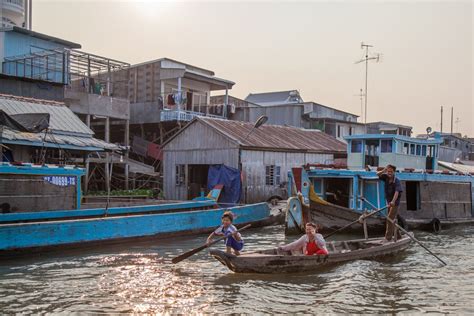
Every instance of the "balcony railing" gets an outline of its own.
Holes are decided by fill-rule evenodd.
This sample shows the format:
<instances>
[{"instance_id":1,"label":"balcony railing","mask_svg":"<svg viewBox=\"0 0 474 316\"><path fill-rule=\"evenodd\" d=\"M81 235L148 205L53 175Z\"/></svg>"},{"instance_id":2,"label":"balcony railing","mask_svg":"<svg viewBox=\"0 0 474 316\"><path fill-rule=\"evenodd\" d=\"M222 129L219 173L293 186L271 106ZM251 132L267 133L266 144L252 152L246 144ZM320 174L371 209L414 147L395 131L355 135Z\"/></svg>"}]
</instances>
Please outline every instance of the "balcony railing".
<instances>
[{"instance_id":1,"label":"balcony railing","mask_svg":"<svg viewBox=\"0 0 474 316\"><path fill-rule=\"evenodd\" d=\"M160 112L160 120L163 121L186 121L184 122L190 121L196 117L203 117L224 118L221 116L215 115L198 112L179 110L166 110L166 109Z\"/></svg>"},{"instance_id":2,"label":"balcony railing","mask_svg":"<svg viewBox=\"0 0 474 316\"><path fill-rule=\"evenodd\" d=\"M0 5L0 8L3 7L3 9L6 9L14 12L18 14L24 14L24 1L22 0L4 0L2 1L4 2L0 1L2 5L4 6Z\"/></svg>"}]
</instances>

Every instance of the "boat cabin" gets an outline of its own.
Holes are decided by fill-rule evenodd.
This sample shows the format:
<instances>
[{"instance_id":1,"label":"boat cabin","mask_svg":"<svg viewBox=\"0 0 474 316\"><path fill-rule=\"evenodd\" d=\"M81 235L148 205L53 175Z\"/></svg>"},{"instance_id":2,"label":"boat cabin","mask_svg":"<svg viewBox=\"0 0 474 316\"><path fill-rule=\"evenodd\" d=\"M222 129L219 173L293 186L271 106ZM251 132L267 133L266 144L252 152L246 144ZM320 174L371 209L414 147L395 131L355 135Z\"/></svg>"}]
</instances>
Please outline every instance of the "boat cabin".
<instances>
[{"instance_id":1,"label":"boat cabin","mask_svg":"<svg viewBox=\"0 0 474 316\"><path fill-rule=\"evenodd\" d=\"M456 172L440 171L404 170L396 172L396 177L401 181L403 192L400 203L399 214L408 220L417 219L426 221L436 218L442 221L459 219L474 218L474 174L464 174ZM291 195L295 196L298 191L302 193L305 203L310 204L310 200L320 199L335 205L361 213L367 210L384 207L386 203L383 183L378 177L375 171L339 169L306 166L302 168L292 168L288 175L288 189ZM366 198L365 202L361 197Z\"/></svg>"},{"instance_id":2,"label":"boat cabin","mask_svg":"<svg viewBox=\"0 0 474 316\"><path fill-rule=\"evenodd\" d=\"M392 134L366 134L362 135L354 135L344 137L348 144L347 149L347 165L349 169L363 169L367 166L378 167L386 166L388 164L394 164L398 169L405 168L436 170L438 166L439 145L444 141L440 138L430 138L424 139Z\"/></svg>"},{"instance_id":3,"label":"boat cabin","mask_svg":"<svg viewBox=\"0 0 474 316\"><path fill-rule=\"evenodd\" d=\"M55 210L80 209L81 205L81 178L84 174L84 169L73 166L44 165L40 165L28 163L14 163L2 162L0 165L0 213L10 213L40 211Z\"/></svg>"}]
</instances>

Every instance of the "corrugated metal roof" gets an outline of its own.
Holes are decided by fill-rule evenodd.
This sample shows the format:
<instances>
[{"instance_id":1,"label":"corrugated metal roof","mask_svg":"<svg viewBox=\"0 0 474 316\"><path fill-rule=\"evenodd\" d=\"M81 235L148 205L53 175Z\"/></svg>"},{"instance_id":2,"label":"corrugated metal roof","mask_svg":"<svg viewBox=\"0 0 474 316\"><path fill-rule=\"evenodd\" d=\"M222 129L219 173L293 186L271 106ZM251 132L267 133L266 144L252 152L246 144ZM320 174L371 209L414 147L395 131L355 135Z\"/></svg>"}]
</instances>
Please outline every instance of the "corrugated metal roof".
<instances>
[{"instance_id":1,"label":"corrugated metal roof","mask_svg":"<svg viewBox=\"0 0 474 316\"><path fill-rule=\"evenodd\" d=\"M255 148L290 151L325 153L346 153L346 144L329 135L318 130L303 129L292 127L273 125L262 125L257 129L253 129L254 124L243 122L199 117L195 119L190 125L197 121L201 121L211 127L240 144L240 146L248 148ZM246 139L246 137L253 128L252 132Z\"/></svg>"},{"instance_id":2,"label":"corrugated metal roof","mask_svg":"<svg viewBox=\"0 0 474 316\"><path fill-rule=\"evenodd\" d=\"M288 91L278 91L274 92L256 93L252 93L248 95L245 99L245 101L255 103L261 105L273 105L290 104L303 102L303 101L297 90L290 90ZM290 100L293 94L297 94L293 97L298 97L298 100Z\"/></svg>"},{"instance_id":3,"label":"corrugated metal roof","mask_svg":"<svg viewBox=\"0 0 474 316\"><path fill-rule=\"evenodd\" d=\"M0 128L0 140L5 143L35 146L42 146L47 147L89 151L116 150L121 150L119 146L88 136L83 137L79 136L62 135L47 133L37 133L21 132L13 130L7 127Z\"/></svg>"},{"instance_id":4,"label":"corrugated metal roof","mask_svg":"<svg viewBox=\"0 0 474 316\"><path fill-rule=\"evenodd\" d=\"M55 134L91 136L95 133L85 124L67 107L63 103L59 102L12 96L10 95L0 94L0 108L8 114L10 115L30 113L50 113L50 129L55 132Z\"/></svg>"}]
</instances>

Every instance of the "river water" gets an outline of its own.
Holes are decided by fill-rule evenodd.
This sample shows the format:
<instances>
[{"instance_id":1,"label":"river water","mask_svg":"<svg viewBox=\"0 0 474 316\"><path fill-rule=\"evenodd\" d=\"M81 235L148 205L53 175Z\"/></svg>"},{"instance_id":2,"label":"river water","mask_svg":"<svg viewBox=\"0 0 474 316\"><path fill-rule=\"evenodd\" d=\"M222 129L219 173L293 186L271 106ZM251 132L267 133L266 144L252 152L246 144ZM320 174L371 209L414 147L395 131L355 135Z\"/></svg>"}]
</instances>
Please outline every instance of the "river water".
<instances>
[{"instance_id":1,"label":"river water","mask_svg":"<svg viewBox=\"0 0 474 316\"><path fill-rule=\"evenodd\" d=\"M417 237L449 264L444 268L420 247L414 245L396 257L375 261L358 261L326 269L318 274L314 273L282 275L235 274L213 259L204 251L177 265L170 264L169 260L176 255L202 244L207 236L202 236L99 247L50 254L0 262L0 309L3 313L166 313L297 313L409 313L428 312L466 314L474 314L474 227L464 227L444 231L439 235L417 232ZM282 226L248 230L244 234L247 249L267 248L286 241Z\"/></svg>"}]
</instances>

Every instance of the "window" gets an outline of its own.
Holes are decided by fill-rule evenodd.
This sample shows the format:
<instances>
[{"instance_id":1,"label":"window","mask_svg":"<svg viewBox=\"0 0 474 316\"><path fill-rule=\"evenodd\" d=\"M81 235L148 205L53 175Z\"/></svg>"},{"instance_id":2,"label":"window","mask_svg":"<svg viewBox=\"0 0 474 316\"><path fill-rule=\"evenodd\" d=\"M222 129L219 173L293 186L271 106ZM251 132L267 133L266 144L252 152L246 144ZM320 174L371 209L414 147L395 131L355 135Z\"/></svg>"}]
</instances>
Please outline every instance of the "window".
<instances>
[{"instance_id":1,"label":"window","mask_svg":"<svg viewBox=\"0 0 474 316\"><path fill-rule=\"evenodd\" d=\"M320 178L312 178L312 182L314 187L315 192L320 195L322 195L323 189L323 180Z\"/></svg>"},{"instance_id":2,"label":"window","mask_svg":"<svg viewBox=\"0 0 474 316\"><path fill-rule=\"evenodd\" d=\"M392 148L393 144L392 140L381 140L381 152L384 153L390 153L392 152Z\"/></svg>"},{"instance_id":3,"label":"window","mask_svg":"<svg viewBox=\"0 0 474 316\"><path fill-rule=\"evenodd\" d=\"M410 144L410 155L415 155L415 144Z\"/></svg>"},{"instance_id":4,"label":"window","mask_svg":"<svg viewBox=\"0 0 474 316\"><path fill-rule=\"evenodd\" d=\"M360 140L352 140L351 143L351 153L361 153L362 151L362 141Z\"/></svg>"},{"instance_id":5,"label":"window","mask_svg":"<svg viewBox=\"0 0 474 316\"><path fill-rule=\"evenodd\" d=\"M276 185L280 185L281 181L281 166L270 165L265 167L265 184L271 186Z\"/></svg>"},{"instance_id":6,"label":"window","mask_svg":"<svg viewBox=\"0 0 474 316\"><path fill-rule=\"evenodd\" d=\"M428 148L428 156L431 157L435 157L435 150L434 145L429 145Z\"/></svg>"},{"instance_id":7,"label":"window","mask_svg":"<svg viewBox=\"0 0 474 316\"><path fill-rule=\"evenodd\" d=\"M404 154L408 155L409 153L409 145L408 143L404 143L403 148L403 154Z\"/></svg>"},{"instance_id":8,"label":"window","mask_svg":"<svg viewBox=\"0 0 474 316\"><path fill-rule=\"evenodd\" d=\"M185 165L176 165L175 181L175 185L178 186L184 184L185 176Z\"/></svg>"},{"instance_id":9,"label":"window","mask_svg":"<svg viewBox=\"0 0 474 316\"><path fill-rule=\"evenodd\" d=\"M406 196L407 210L411 211L415 211L420 209L421 208L420 193L420 183L416 181L406 181Z\"/></svg>"},{"instance_id":10,"label":"window","mask_svg":"<svg viewBox=\"0 0 474 316\"><path fill-rule=\"evenodd\" d=\"M353 133L353 128L351 127L349 127L349 135L352 135Z\"/></svg>"},{"instance_id":11,"label":"window","mask_svg":"<svg viewBox=\"0 0 474 316\"><path fill-rule=\"evenodd\" d=\"M337 125L337 137L340 138L341 136L341 126L339 125Z\"/></svg>"},{"instance_id":12,"label":"window","mask_svg":"<svg viewBox=\"0 0 474 316\"><path fill-rule=\"evenodd\" d=\"M422 148L422 156L426 156L427 154L427 150L426 145L423 145Z\"/></svg>"},{"instance_id":13,"label":"window","mask_svg":"<svg viewBox=\"0 0 474 316\"><path fill-rule=\"evenodd\" d=\"M421 145L416 145L416 155L420 156L421 154Z\"/></svg>"}]
</instances>

